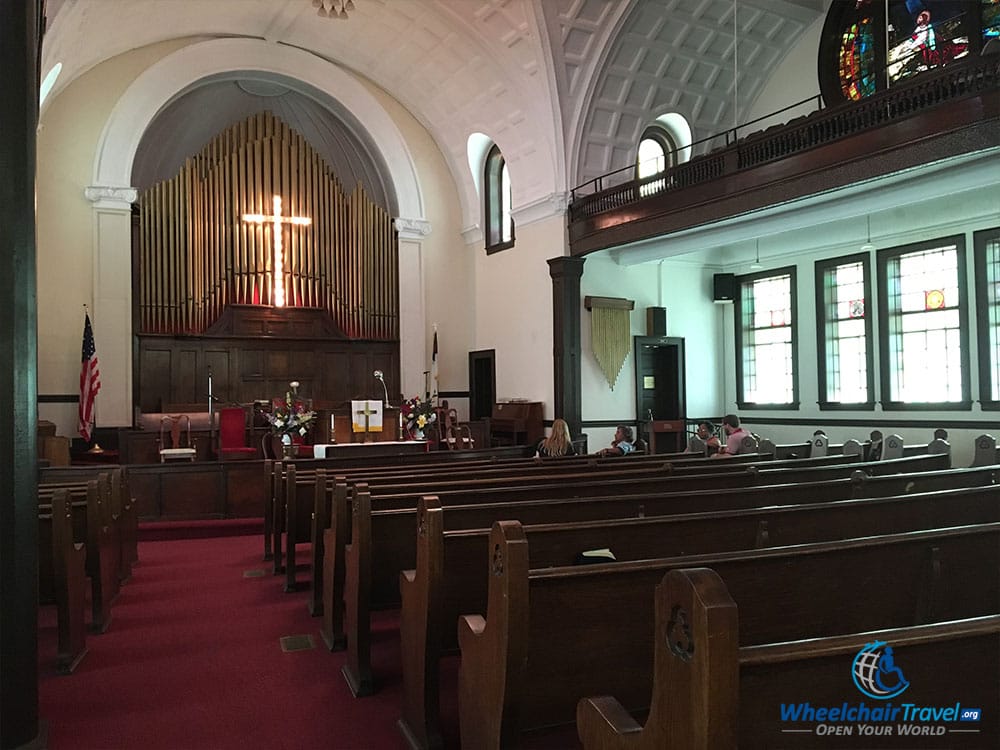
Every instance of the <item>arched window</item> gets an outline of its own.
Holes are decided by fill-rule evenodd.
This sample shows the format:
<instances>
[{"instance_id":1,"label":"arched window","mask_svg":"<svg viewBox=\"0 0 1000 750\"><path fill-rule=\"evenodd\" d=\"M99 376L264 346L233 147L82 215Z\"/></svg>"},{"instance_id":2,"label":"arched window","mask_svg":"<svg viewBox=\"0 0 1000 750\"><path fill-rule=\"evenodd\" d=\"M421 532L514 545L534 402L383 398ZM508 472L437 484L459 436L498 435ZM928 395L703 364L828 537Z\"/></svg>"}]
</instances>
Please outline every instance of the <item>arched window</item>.
<instances>
[{"instance_id":1,"label":"arched window","mask_svg":"<svg viewBox=\"0 0 1000 750\"><path fill-rule=\"evenodd\" d=\"M508 167L498 146L494 144L487 155L485 163L484 196L484 210L486 230L486 253L492 253L514 246L514 224L511 212L511 185Z\"/></svg>"},{"instance_id":2,"label":"arched window","mask_svg":"<svg viewBox=\"0 0 1000 750\"><path fill-rule=\"evenodd\" d=\"M636 165L636 175L639 181L662 173L669 167L675 165L675 146L670 136L665 129L657 126L650 126L643 133L638 146ZM665 181L661 179L647 182L640 187L640 194L647 195L662 190L665 186Z\"/></svg>"},{"instance_id":3,"label":"arched window","mask_svg":"<svg viewBox=\"0 0 1000 750\"><path fill-rule=\"evenodd\" d=\"M828 105L847 100L857 101L920 73L948 65L968 56L981 54L990 41L1000 36L1000 4L993 0L855 0L851 2L834 2L828 12L821 38L818 63L821 91Z\"/></svg>"}]
</instances>

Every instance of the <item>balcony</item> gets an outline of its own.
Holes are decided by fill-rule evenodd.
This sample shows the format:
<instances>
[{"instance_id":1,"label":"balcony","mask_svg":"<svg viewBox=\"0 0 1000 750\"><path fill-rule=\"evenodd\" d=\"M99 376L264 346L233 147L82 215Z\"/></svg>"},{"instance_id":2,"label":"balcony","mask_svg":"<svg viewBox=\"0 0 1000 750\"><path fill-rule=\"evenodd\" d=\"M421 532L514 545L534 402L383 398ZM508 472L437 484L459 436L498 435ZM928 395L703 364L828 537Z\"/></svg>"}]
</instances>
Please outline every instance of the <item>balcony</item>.
<instances>
[{"instance_id":1,"label":"balcony","mask_svg":"<svg viewBox=\"0 0 1000 750\"><path fill-rule=\"evenodd\" d=\"M864 100L817 111L742 137L735 129L713 138L708 144L723 141L723 145L655 175L636 180L634 166L605 175L574 189L569 210L570 251L573 256L686 230L942 160L1000 146L1000 56L993 53L928 73Z\"/></svg>"}]
</instances>

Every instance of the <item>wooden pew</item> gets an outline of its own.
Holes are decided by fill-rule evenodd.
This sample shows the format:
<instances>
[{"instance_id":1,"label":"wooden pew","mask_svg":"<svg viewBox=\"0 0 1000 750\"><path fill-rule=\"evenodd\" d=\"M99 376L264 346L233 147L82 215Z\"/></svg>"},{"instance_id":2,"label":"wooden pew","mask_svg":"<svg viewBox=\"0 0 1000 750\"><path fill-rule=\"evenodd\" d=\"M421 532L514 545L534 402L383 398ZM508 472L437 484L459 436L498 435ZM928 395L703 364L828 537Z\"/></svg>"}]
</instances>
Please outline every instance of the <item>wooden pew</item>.
<instances>
[{"instance_id":1,"label":"wooden pew","mask_svg":"<svg viewBox=\"0 0 1000 750\"><path fill-rule=\"evenodd\" d=\"M523 525L532 569L572 565L577 552L608 547L620 561L830 541L852 537L860 528L871 534L886 534L930 528L1000 521L1000 486L816 503L812 497L802 504L629 519ZM435 498L426 498L418 517L416 569L400 573L402 608L400 620L403 664L403 716L398 725L412 747L440 747L440 733L437 715L438 664L442 654L458 645L454 626L461 612L484 611L489 580L482 562L487 557L490 528L444 531L444 523L452 509L443 509ZM815 490L799 487L799 495L812 495Z\"/></svg>"},{"instance_id":2,"label":"wooden pew","mask_svg":"<svg viewBox=\"0 0 1000 750\"><path fill-rule=\"evenodd\" d=\"M116 517L110 512L110 477L104 472L98 478L87 481L85 487L85 501L71 502L74 540L85 545L86 553L86 574L90 578L91 594L91 629L99 634L105 632L111 624L111 603L119 591L121 549ZM68 484L38 486L40 505L51 504L56 492L71 489Z\"/></svg>"},{"instance_id":3,"label":"wooden pew","mask_svg":"<svg viewBox=\"0 0 1000 750\"><path fill-rule=\"evenodd\" d=\"M39 505L39 596L41 604L54 603L57 609L57 669L64 674L72 673L87 654L85 617L86 593L86 550L84 544L74 542L71 496L69 491L62 489L54 492L52 505Z\"/></svg>"},{"instance_id":4,"label":"wooden pew","mask_svg":"<svg viewBox=\"0 0 1000 750\"><path fill-rule=\"evenodd\" d=\"M491 466L477 468L473 479L456 483L454 469L434 470L428 473L409 471L370 475L364 471L354 475L364 481L371 488L384 487L390 492L400 486L413 489L415 499L422 492L440 491L457 487L473 487L512 486L521 482L546 483L569 481L575 478L653 477L658 479L667 474L682 474L697 468L719 472L735 472L741 470L738 463L706 463L704 459L686 457L686 461L674 463L659 462L641 464L637 462L592 464L585 468L565 462L532 462L516 468ZM291 464L284 467L278 464L272 480L275 486L272 519L274 573L285 572L285 592L298 590L296 557L296 545L309 539L313 544L311 569L321 568L322 544L312 530L327 527L313 524L319 499L315 491L316 473L307 473L300 479L297 465ZM404 476L407 480L406 485L395 485ZM741 460L750 462L754 456L743 456ZM840 463L840 459L831 459L829 463ZM380 480L390 482L386 486Z\"/></svg>"},{"instance_id":5,"label":"wooden pew","mask_svg":"<svg viewBox=\"0 0 1000 750\"><path fill-rule=\"evenodd\" d=\"M653 591L668 570L687 567L711 567L719 574L740 606L739 643L749 645L813 638L996 614L1000 611L1000 523L940 529L745 552L722 553L567 568L529 569L526 537L519 522L498 522L491 533L488 566L490 582L487 618L470 614L459 619L461 662L458 675L462 746L487 749L516 746L519 732L573 721L578 700L594 694L616 694L628 711L648 707L652 688Z\"/></svg>"},{"instance_id":6,"label":"wooden pew","mask_svg":"<svg viewBox=\"0 0 1000 750\"><path fill-rule=\"evenodd\" d=\"M526 446L512 446L499 448L462 451L443 451L401 455L394 459L385 456L314 459L295 459L291 461L279 461L268 459L264 461L264 469L267 479L268 493L264 508L264 560L272 561L274 477L275 470L281 471L282 464L294 463L302 472L312 472L318 469L337 472L346 475L355 470L375 469L397 466L411 467L469 465L477 463L488 463L505 459L527 459L535 450Z\"/></svg>"},{"instance_id":7,"label":"wooden pew","mask_svg":"<svg viewBox=\"0 0 1000 750\"><path fill-rule=\"evenodd\" d=\"M359 580L352 590L371 593L371 601L352 603L358 619L352 619L347 631L367 627L365 613L371 609L399 606L396 574L401 570L413 568L415 553L412 532L416 522L416 506L420 497L407 495L374 497L365 505L351 502L351 509L333 507L331 526L324 533L323 582L334 590L323 594L323 638L330 648L343 648L347 634L338 628L337 607L326 606L345 597L340 581ZM887 475L895 471L930 469L947 465L947 456L925 456L865 465L849 464L800 470L785 469L738 472L722 472L651 479L623 480L616 483L617 495L607 496L607 483L601 481L496 487L478 486L467 491L452 490L436 494L444 506L514 501L601 498L614 504L637 494L658 496L703 491L694 501L709 509L721 501L730 507L748 502L712 493L707 490L740 489L753 485L788 484L850 478L860 465L867 470ZM817 487L816 499L850 498L852 490L849 481L834 495L821 494L834 486ZM654 514L652 507L644 508L646 501L630 498L636 503L626 512L631 515ZM349 558L342 551L348 537L358 544ZM349 524L350 533L337 526L337 518ZM346 575L338 572L340 559L345 561ZM372 504L382 508L372 520ZM393 516L388 511L401 509L404 514ZM985 476L995 476L990 469L983 469ZM773 502L769 488L766 502ZM379 560L378 565L372 566L371 560Z\"/></svg>"},{"instance_id":8,"label":"wooden pew","mask_svg":"<svg viewBox=\"0 0 1000 750\"><path fill-rule=\"evenodd\" d=\"M137 504L129 488L128 475L124 467L113 465L96 467L63 467L40 471L38 487L40 496L53 491L57 488L63 487L75 492L86 493L86 482L105 474L109 477L107 519L116 519L119 548L119 577L122 582L130 578L132 565L138 562L138 511Z\"/></svg>"},{"instance_id":9,"label":"wooden pew","mask_svg":"<svg viewBox=\"0 0 1000 750\"><path fill-rule=\"evenodd\" d=\"M585 750L700 750L776 746L791 738L783 729L812 730L820 722L781 722L780 706L807 702L813 707L857 707L864 698L847 679L855 656L866 644L889 643L908 682L919 690L920 706L953 707L957 701L980 710L980 718L974 723L959 722L959 716L930 724L965 730L970 734L949 734L937 742L921 737L920 746L986 747L997 737L1000 726L1000 615L996 615L803 640L740 647L739 609L719 575L707 568L670 570L655 590L655 633L675 632L678 611L684 613L689 632L682 639L688 650L676 647L680 639L654 638L652 691L648 718L642 727L613 696L585 698L577 706L577 732ZM898 733L897 726L912 721L846 721L839 717L832 723L855 730L849 742L867 742L855 727L862 723L875 727L879 747L913 747L918 740ZM796 745L815 746L821 741L809 735Z\"/></svg>"}]
</instances>

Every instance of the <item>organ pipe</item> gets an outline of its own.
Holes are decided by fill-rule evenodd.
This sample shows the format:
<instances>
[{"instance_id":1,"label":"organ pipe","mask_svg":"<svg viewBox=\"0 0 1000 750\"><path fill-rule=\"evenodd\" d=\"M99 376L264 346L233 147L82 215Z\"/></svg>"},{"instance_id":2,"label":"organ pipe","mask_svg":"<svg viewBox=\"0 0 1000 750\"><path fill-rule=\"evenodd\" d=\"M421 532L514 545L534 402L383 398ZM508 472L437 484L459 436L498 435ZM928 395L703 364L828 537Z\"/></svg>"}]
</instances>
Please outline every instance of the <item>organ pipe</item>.
<instances>
[{"instance_id":1,"label":"organ pipe","mask_svg":"<svg viewBox=\"0 0 1000 750\"><path fill-rule=\"evenodd\" d=\"M228 304L274 305L279 284L288 306L324 308L348 338L374 340L399 340L398 241L390 214L370 199L360 184L347 195L327 164L301 135L271 114L261 112L213 137L200 153L187 160L176 176L151 187L141 195L139 245L137 249L140 332L168 334L203 333L218 319ZM283 218L308 217L310 224L243 221L244 214L271 215L275 195L281 198ZM276 231L281 231L283 275L273 279Z\"/></svg>"}]
</instances>

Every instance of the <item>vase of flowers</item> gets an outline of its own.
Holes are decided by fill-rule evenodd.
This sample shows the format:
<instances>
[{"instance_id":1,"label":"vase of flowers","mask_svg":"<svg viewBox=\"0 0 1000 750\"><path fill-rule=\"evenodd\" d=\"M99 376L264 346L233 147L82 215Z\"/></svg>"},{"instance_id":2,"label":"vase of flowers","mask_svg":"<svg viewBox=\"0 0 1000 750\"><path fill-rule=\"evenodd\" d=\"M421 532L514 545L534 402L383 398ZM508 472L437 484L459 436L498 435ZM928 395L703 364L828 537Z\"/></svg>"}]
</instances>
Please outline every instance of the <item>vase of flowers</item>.
<instances>
[{"instance_id":1,"label":"vase of flowers","mask_svg":"<svg viewBox=\"0 0 1000 750\"><path fill-rule=\"evenodd\" d=\"M308 408L307 402L298 396L297 390L300 385L298 381L293 381L289 384L290 388L286 393L284 398L273 399L271 412L264 415L271 426L273 434L280 437L283 457L288 459L295 456L294 436L305 437L316 418L316 413Z\"/></svg>"},{"instance_id":2,"label":"vase of flowers","mask_svg":"<svg viewBox=\"0 0 1000 750\"><path fill-rule=\"evenodd\" d=\"M436 415L433 404L429 401L423 401L418 397L414 397L401 404L401 413L407 433L413 439L424 439L424 428L436 421Z\"/></svg>"}]
</instances>

